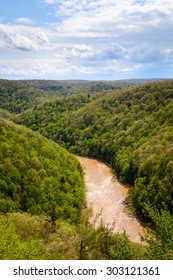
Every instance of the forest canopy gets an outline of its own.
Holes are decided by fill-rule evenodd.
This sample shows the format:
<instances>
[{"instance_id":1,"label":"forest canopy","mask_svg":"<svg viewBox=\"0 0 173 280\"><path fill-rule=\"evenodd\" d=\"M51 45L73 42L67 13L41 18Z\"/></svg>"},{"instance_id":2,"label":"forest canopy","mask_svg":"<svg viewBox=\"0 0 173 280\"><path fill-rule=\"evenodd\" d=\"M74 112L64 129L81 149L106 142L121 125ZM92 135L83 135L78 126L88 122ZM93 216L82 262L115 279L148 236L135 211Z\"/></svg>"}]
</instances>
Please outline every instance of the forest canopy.
<instances>
[{"instance_id":1,"label":"forest canopy","mask_svg":"<svg viewBox=\"0 0 173 280\"><path fill-rule=\"evenodd\" d=\"M149 208L163 209L173 213L173 105L173 81L169 80L163 82L151 83L126 89L102 92L91 95L83 94L73 95L69 97L59 98L34 107L12 118L17 122L27 126L34 130L38 131L45 136L60 144L71 152L86 156L94 157L103 160L111 165L120 180L132 186L131 191L132 202L134 207L141 218L147 218Z\"/></svg>"},{"instance_id":2,"label":"forest canopy","mask_svg":"<svg viewBox=\"0 0 173 280\"><path fill-rule=\"evenodd\" d=\"M84 193L83 188L83 172L77 159L72 155L58 145L42 136L38 133L35 133L25 127L17 125L8 120L0 118L0 190L0 212L4 213L22 211L37 215L42 214L50 216L53 221L60 217L71 222L76 222L80 213L82 205Z\"/></svg>"},{"instance_id":3,"label":"forest canopy","mask_svg":"<svg viewBox=\"0 0 173 280\"><path fill-rule=\"evenodd\" d=\"M0 259L34 259L173 259L173 230L172 226L173 202L173 80L150 82L138 80L119 82L55 81L16 81L0 80L0 207ZM70 153L96 158L110 164L117 177L130 188L130 196L126 202L140 219L152 223L152 228L143 238L148 245L145 247L131 242L126 234L115 235L102 224L95 230L88 220L88 215L83 207L85 202L83 171L77 159Z\"/></svg>"}]
</instances>

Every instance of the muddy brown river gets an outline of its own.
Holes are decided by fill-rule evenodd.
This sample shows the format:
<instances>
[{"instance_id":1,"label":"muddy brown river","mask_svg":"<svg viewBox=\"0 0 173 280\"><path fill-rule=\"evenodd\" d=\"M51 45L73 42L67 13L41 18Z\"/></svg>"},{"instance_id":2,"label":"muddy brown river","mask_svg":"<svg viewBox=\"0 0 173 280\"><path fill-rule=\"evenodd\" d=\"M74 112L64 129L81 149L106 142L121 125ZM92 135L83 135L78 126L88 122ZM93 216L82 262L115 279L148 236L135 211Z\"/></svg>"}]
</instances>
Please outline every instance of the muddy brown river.
<instances>
[{"instance_id":1,"label":"muddy brown river","mask_svg":"<svg viewBox=\"0 0 173 280\"><path fill-rule=\"evenodd\" d=\"M140 234L144 234L144 229L137 219L125 211L124 201L128 194L128 189L116 180L113 175L109 167L103 163L96 160L77 156L84 170L85 174L86 198L87 207L92 207L92 213L91 222L95 221L95 217L99 214L98 218L96 220L95 226L99 226L101 220L106 225L111 228L114 223L113 232L115 233L119 232L121 233L125 231L129 237L132 241L140 243L141 241Z\"/></svg>"}]
</instances>

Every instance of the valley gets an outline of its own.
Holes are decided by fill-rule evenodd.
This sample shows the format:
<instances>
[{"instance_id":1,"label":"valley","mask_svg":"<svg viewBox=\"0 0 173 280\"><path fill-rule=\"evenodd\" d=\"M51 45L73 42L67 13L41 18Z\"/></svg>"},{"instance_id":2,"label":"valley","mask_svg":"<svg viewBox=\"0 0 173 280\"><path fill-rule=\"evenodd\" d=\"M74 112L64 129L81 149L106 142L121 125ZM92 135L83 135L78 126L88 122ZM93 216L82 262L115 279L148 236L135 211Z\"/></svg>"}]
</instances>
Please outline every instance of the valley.
<instances>
[{"instance_id":1,"label":"valley","mask_svg":"<svg viewBox=\"0 0 173 280\"><path fill-rule=\"evenodd\" d=\"M173 122L173 80L148 80L102 81L80 81L4 80L0 79L0 86L0 226L0 259L159 259L173 259ZM149 226L143 231L138 219ZM129 205L133 215L126 211L125 202ZM116 178L112 177L112 173L116 174ZM12 239L9 245L9 235Z\"/></svg>"}]
</instances>

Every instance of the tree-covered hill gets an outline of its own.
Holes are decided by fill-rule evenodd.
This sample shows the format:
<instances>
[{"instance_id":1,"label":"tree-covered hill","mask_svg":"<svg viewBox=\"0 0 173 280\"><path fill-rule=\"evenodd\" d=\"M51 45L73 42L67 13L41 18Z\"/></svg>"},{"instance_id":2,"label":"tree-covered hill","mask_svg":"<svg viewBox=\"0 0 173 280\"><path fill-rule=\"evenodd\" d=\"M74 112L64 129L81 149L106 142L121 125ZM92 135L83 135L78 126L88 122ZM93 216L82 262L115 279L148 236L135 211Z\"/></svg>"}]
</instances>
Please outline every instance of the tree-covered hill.
<instances>
[{"instance_id":1,"label":"tree-covered hill","mask_svg":"<svg viewBox=\"0 0 173 280\"><path fill-rule=\"evenodd\" d=\"M132 198L133 204L139 214L143 216L148 215L148 207L155 207L158 209L165 209L173 213L173 106L173 81L167 81L147 84L119 91L111 91L101 95L97 95L97 98L85 96L77 96L62 98L61 101L46 103L18 116L18 122L39 131L44 135L59 143L74 153L99 158L111 164L120 180L133 186L132 191Z\"/></svg>"},{"instance_id":2,"label":"tree-covered hill","mask_svg":"<svg viewBox=\"0 0 173 280\"><path fill-rule=\"evenodd\" d=\"M28 109L51 100L57 99L59 97L63 96L67 96L77 94L86 94L90 95L96 92L105 92L111 90L119 90L123 88L127 88L134 85L146 83L148 81L147 79L141 80L136 79L136 80L110 81L96 81L74 80L63 80L65 81L55 80L10 80L0 79L0 108L7 110L11 113L17 114L22 112Z\"/></svg>"},{"instance_id":3,"label":"tree-covered hill","mask_svg":"<svg viewBox=\"0 0 173 280\"><path fill-rule=\"evenodd\" d=\"M0 259L168 259L173 259L173 128L173 81L156 82L133 87L131 86L145 81L125 81L120 84L109 82L104 83L79 81L57 81L14 81L0 80L0 234ZM132 203L137 213L152 220L154 227L144 238L149 246L144 246L132 243L126 234L114 234L101 224L96 230L89 222L88 214L82 207L84 198L83 173L78 160L53 140L74 153L101 159L110 164L121 181L128 183L131 188L131 197L126 203ZM20 125L14 124L11 120L32 128L32 130Z\"/></svg>"},{"instance_id":4,"label":"tree-covered hill","mask_svg":"<svg viewBox=\"0 0 173 280\"><path fill-rule=\"evenodd\" d=\"M36 88L29 86L23 81L18 81L0 80L0 107L3 109L7 110L11 113L20 113L34 106L43 102L54 95L55 94L51 92L47 92L38 88Z\"/></svg>"},{"instance_id":5,"label":"tree-covered hill","mask_svg":"<svg viewBox=\"0 0 173 280\"><path fill-rule=\"evenodd\" d=\"M120 89L124 87L128 87L131 85L130 82L107 82L77 81L68 81L40 80L6 80L0 79L0 108L8 110L11 113L17 114L22 112L28 109L38 105L59 98L57 97L66 96L77 94L92 94L96 92L104 92L104 91Z\"/></svg>"},{"instance_id":6,"label":"tree-covered hill","mask_svg":"<svg viewBox=\"0 0 173 280\"><path fill-rule=\"evenodd\" d=\"M0 117L0 212L4 213L22 211L34 214L42 214L50 216L54 222L58 218L62 218L71 222L76 222L80 214L83 202L84 191L83 188L83 172L77 159L72 155L58 145L51 141L25 127L17 125Z\"/></svg>"}]
</instances>

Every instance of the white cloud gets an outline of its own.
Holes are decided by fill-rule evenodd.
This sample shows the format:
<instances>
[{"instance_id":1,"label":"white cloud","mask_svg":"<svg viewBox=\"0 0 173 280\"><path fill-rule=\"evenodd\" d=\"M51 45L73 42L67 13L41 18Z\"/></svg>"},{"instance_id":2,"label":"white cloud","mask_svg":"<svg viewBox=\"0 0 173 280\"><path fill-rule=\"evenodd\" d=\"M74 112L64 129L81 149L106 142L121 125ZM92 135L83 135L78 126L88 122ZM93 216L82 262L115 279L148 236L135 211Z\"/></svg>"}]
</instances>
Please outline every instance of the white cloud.
<instances>
[{"instance_id":1,"label":"white cloud","mask_svg":"<svg viewBox=\"0 0 173 280\"><path fill-rule=\"evenodd\" d=\"M60 57L56 58L55 56L51 58L44 56L40 57L36 56L30 56L32 55L23 58L20 63L17 62L19 62L18 58L14 58L9 64L6 60L2 60L2 62L0 65L0 75L4 75L8 76L10 75L22 77L28 78L26 77L42 78L53 77L57 79L69 74L72 72L79 70L77 66L71 65L66 61ZM85 67L82 67L81 72L85 71L83 70L82 69Z\"/></svg>"},{"instance_id":2,"label":"white cloud","mask_svg":"<svg viewBox=\"0 0 173 280\"><path fill-rule=\"evenodd\" d=\"M44 44L48 44L49 42L49 40L47 36L42 32L40 33L38 33L37 36L40 41Z\"/></svg>"},{"instance_id":3,"label":"white cloud","mask_svg":"<svg viewBox=\"0 0 173 280\"><path fill-rule=\"evenodd\" d=\"M88 45L80 44L82 45L77 45L73 47L71 52L72 54L72 56L79 58L86 58L92 56L92 51L91 47L87 46Z\"/></svg>"},{"instance_id":4,"label":"white cloud","mask_svg":"<svg viewBox=\"0 0 173 280\"><path fill-rule=\"evenodd\" d=\"M56 4L57 2L57 0L41 0L42 3L48 4L53 5L51 4Z\"/></svg>"},{"instance_id":5,"label":"white cloud","mask_svg":"<svg viewBox=\"0 0 173 280\"><path fill-rule=\"evenodd\" d=\"M24 25L6 25L0 24L0 47L3 48L15 49L23 51L38 51L44 48L49 45L49 40L45 33L43 29L39 28L23 26Z\"/></svg>"},{"instance_id":6,"label":"white cloud","mask_svg":"<svg viewBox=\"0 0 173 280\"><path fill-rule=\"evenodd\" d=\"M30 36L24 35L24 32L17 27L5 25L0 25L0 29L1 47L2 47L15 49L28 51L33 50L31 51L36 51L38 50L38 46Z\"/></svg>"},{"instance_id":7,"label":"white cloud","mask_svg":"<svg viewBox=\"0 0 173 280\"><path fill-rule=\"evenodd\" d=\"M29 18L17 18L17 25L6 25L0 24L0 51L7 49L11 50L15 53L25 54L25 65L18 61L18 68L15 67L16 60L6 58L7 61L3 63L4 73L8 74L11 68L21 75L27 75L42 76L51 75L55 76L61 75L67 78L70 73L76 77L82 77L90 75L101 76L117 75L136 74L142 71L156 66L162 68L161 66L168 65L171 70L173 66L173 38L172 34L173 26L173 4L172 0L148 0L144 1L140 0L72 0L39 0L43 4L52 5L49 10L57 16L57 21L47 24L45 28L40 28L33 26L25 26L32 23Z\"/></svg>"},{"instance_id":8,"label":"white cloud","mask_svg":"<svg viewBox=\"0 0 173 280\"><path fill-rule=\"evenodd\" d=\"M35 21L33 19L21 17L22 18L17 18L16 21L17 23L26 24L31 24L31 25L35 23Z\"/></svg>"},{"instance_id":9,"label":"white cloud","mask_svg":"<svg viewBox=\"0 0 173 280\"><path fill-rule=\"evenodd\" d=\"M64 49L64 52L65 56L69 62L72 60L72 62L79 66L79 65L83 67L92 67L93 69L96 67L103 67L109 64L113 61L117 61L124 60L125 55L127 51L124 47L119 44L115 42L114 42L107 46L101 46L99 49L97 46L91 45L92 46L82 44L80 45L74 45L76 46L70 48Z\"/></svg>"},{"instance_id":10,"label":"white cloud","mask_svg":"<svg viewBox=\"0 0 173 280\"><path fill-rule=\"evenodd\" d=\"M123 1L117 0L118 1L109 0L83 1L75 0L63 1L59 0L57 8L58 16L66 17L58 27L58 31L69 36L86 36L90 37L107 36L115 35L117 31L117 33L126 32L124 31L133 32L140 32L146 27L151 28L162 24L162 22L166 20L168 22L172 21L173 2L169 1L156 0L148 1L137 1L127 0Z\"/></svg>"}]
</instances>

